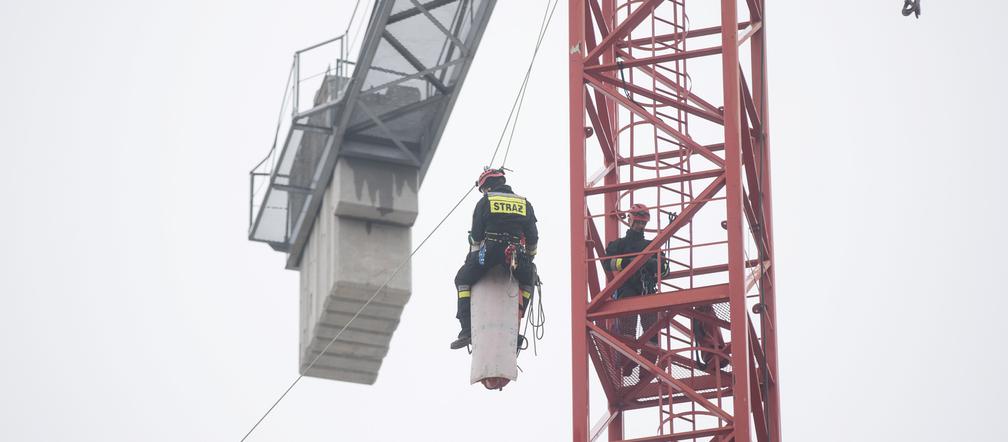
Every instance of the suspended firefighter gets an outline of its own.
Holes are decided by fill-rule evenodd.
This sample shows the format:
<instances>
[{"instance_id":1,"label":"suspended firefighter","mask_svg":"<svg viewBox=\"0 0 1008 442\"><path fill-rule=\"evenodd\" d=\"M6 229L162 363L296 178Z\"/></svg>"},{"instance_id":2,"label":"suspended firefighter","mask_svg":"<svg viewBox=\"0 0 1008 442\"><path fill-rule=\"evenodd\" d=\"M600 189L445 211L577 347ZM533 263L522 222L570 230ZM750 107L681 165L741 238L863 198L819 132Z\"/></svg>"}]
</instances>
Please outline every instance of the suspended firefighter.
<instances>
[{"instance_id":1,"label":"suspended firefighter","mask_svg":"<svg viewBox=\"0 0 1008 442\"><path fill-rule=\"evenodd\" d=\"M518 283L521 296L519 303L520 315L524 316L538 278L532 261L536 253L538 239L537 220L531 203L523 197L518 195L507 185L503 169L487 169L480 176L477 182L478 189L484 194L474 209L472 225L469 234L470 250L455 279L458 297L456 318L460 321L461 329L456 340L449 345L452 350L468 346L471 341L471 288L493 267L502 264L508 267ZM521 348L524 342L524 336L518 335L517 347Z\"/></svg>"},{"instance_id":2,"label":"suspended firefighter","mask_svg":"<svg viewBox=\"0 0 1008 442\"><path fill-rule=\"evenodd\" d=\"M609 243L606 248L606 258L602 260L603 267L614 273L622 271L638 256L631 255L642 251L652 242L644 238L644 230L650 219L649 209L642 204L633 204L627 212L629 228L624 236ZM662 253L640 257L647 260L615 293L613 297L619 299L645 295L655 293L659 277L659 267L661 277L667 276L669 269ZM638 319L643 330L649 329L657 321L657 313L650 312L637 315L627 315L617 319L617 333L636 339ZM633 368L633 364L618 357L617 364L622 365L623 376L629 376ZM648 340L652 345L659 346L659 340L656 333ZM632 256L617 256L628 254ZM654 355L650 355L654 361Z\"/></svg>"}]
</instances>

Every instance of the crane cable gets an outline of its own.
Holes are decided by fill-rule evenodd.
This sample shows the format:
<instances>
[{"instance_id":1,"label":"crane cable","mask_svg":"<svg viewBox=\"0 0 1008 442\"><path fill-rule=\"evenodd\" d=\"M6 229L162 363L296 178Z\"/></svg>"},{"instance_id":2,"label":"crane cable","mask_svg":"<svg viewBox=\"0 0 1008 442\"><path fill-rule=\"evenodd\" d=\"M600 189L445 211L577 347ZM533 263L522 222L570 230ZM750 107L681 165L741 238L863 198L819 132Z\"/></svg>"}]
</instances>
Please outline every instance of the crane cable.
<instances>
[{"instance_id":1,"label":"crane cable","mask_svg":"<svg viewBox=\"0 0 1008 442\"><path fill-rule=\"evenodd\" d=\"M409 256L400 263L391 274L344 325L309 364L304 370L306 374L328 349L342 334L349 326L377 297L398 273L411 261L412 257L416 254L468 197L476 187L475 183L465 193L411 252ZM517 121L517 114L520 114L520 105L523 99L532 67L559 0L554 0L552 7L547 3L548 15L544 14L537 41L531 60L521 87L513 105L506 124L494 152L495 157L505 134L509 126L511 127L511 136L512 138ZM305 375L300 373L294 380L240 440L244 442L297 384ZM510 146L510 137L507 149L508 151ZM514 116L514 121L512 124L512 116Z\"/></svg>"},{"instance_id":2,"label":"crane cable","mask_svg":"<svg viewBox=\"0 0 1008 442\"><path fill-rule=\"evenodd\" d=\"M495 160L504 137L510 127L510 133L500 168L503 168L506 162L517 123L518 117L520 114L531 72L545 34L548 29L550 24L559 0L553 0L552 7L548 1L544 12L536 44L534 48L532 56L520 87L507 118L506 122L498 141L489 164L491 166Z\"/></svg>"},{"instance_id":3,"label":"crane cable","mask_svg":"<svg viewBox=\"0 0 1008 442\"><path fill-rule=\"evenodd\" d=\"M534 63L542 42L551 22L559 0L555 0L551 3L547 2L534 50L520 87L490 161L490 166L495 159L505 134L510 126L510 132L502 161L499 169L503 170L507 160L517 124L527 90L527 86ZM522 335L526 337L525 346L518 349L518 353L528 347L528 341L532 340L533 352L537 355L537 342L544 337L545 314L542 304L542 284L538 277L538 269L534 270L537 280L524 317L525 323ZM530 340L527 330L530 324L534 329ZM536 298L534 302L532 298Z\"/></svg>"},{"instance_id":4,"label":"crane cable","mask_svg":"<svg viewBox=\"0 0 1008 442\"><path fill-rule=\"evenodd\" d=\"M475 184L468 189L468 190L439 222L413 250L408 257L401 262L394 270L391 274L344 325L309 364L303 372L308 372L312 367L349 326L370 304L405 266L420 249L433 235L475 189ZM245 441L257 427L305 375L301 373L244 436L240 441Z\"/></svg>"}]
</instances>

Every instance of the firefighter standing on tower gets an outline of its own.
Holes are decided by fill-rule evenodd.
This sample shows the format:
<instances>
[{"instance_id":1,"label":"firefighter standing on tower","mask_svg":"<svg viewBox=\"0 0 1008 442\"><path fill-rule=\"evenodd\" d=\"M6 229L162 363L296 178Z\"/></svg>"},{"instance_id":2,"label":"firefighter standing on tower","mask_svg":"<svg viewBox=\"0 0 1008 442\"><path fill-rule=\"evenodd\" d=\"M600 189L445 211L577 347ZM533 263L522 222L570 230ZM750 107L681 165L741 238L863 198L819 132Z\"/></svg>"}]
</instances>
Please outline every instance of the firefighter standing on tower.
<instances>
[{"instance_id":1,"label":"firefighter standing on tower","mask_svg":"<svg viewBox=\"0 0 1008 442\"><path fill-rule=\"evenodd\" d=\"M478 177L477 186L484 195L475 207L471 229L469 235L470 250L455 279L458 297L456 318L460 321L461 329L457 339L449 345L453 349L465 348L471 341L470 301L471 289L490 269L499 264L508 265L519 284L521 294L520 309L522 316L530 303L533 289L538 280L532 260L535 255L538 238L537 222L532 205L523 197L515 194L506 183L503 169L487 169ZM525 337L519 335L517 346L521 347Z\"/></svg>"},{"instance_id":2,"label":"firefighter standing on tower","mask_svg":"<svg viewBox=\"0 0 1008 442\"><path fill-rule=\"evenodd\" d=\"M627 212L629 227L624 237L611 241L606 248L606 258L601 260L605 269L614 273L622 271L638 256L631 255L641 252L650 244L650 240L644 239L644 230L650 219L648 208L641 204L633 204ZM627 298L655 293L658 280L659 254L640 257L647 260L641 267L639 271L630 277L614 294L615 299ZM626 336L636 337L638 315L629 315L618 318L617 325L619 333ZM641 327L646 330L656 322L658 315L654 312L639 314ZM662 256L661 261L661 277L668 274L668 266ZM659 341L656 335L649 339L651 343L657 346ZM627 368L632 369L633 365L624 365L624 375L629 375ZM632 256L619 256L628 254Z\"/></svg>"}]
</instances>

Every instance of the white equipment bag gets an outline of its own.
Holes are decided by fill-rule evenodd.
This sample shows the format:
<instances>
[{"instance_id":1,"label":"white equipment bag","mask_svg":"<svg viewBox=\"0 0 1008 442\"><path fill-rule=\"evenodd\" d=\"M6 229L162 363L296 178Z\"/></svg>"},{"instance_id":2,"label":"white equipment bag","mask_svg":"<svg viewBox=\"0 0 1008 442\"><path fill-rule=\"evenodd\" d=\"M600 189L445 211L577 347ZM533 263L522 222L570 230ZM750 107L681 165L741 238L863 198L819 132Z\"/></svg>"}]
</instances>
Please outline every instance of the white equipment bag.
<instances>
[{"instance_id":1,"label":"white equipment bag","mask_svg":"<svg viewBox=\"0 0 1008 442\"><path fill-rule=\"evenodd\" d=\"M472 350L471 383L483 382L488 389L501 389L507 382L516 380L518 375L516 346L519 326L519 303L520 295L518 282L503 265L498 265L488 271L486 275L471 288L471 314Z\"/></svg>"}]
</instances>

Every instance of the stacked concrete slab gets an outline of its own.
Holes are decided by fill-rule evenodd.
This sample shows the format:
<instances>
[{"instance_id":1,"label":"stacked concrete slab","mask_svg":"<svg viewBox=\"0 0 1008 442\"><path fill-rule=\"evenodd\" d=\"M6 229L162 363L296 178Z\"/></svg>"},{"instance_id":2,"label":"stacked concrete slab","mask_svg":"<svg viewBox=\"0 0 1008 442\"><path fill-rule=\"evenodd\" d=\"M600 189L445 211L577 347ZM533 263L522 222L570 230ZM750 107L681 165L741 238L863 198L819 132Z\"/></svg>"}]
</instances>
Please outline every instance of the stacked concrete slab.
<instances>
[{"instance_id":1,"label":"stacked concrete slab","mask_svg":"<svg viewBox=\"0 0 1008 442\"><path fill-rule=\"evenodd\" d=\"M303 375L367 384L374 383L411 290L411 228L417 216L417 193L496 0L428 2L422 5L412 0L379 0L375 4L351 78L326 77L315 98L314 109L295 118L262 206L286 206L286 210L270 209L268 223L257 217L249 237L288 253L287 268L300 270L300 370Z\"/></svg>"},{"instance_id":2,"label":"stacked concrete slab","mask_svg":"<svg viewBox=\"0 0 1008 442\"><path fill-rule=\"evenodd\" d=\"M301 371L304 375L368 384L374 383L403 309L410 296L410 265L407 259L411 250L411 227L417 215L418 172L416 168L363 159L344 157L338 163L313 231L306 245L301 266ZM335 342L331 340L371 297L375 297ZM393 277L392 272L401 266L401 270ZM317 361L307 370L308 365L317 357Z\"/></svg>"}]
</instances>

